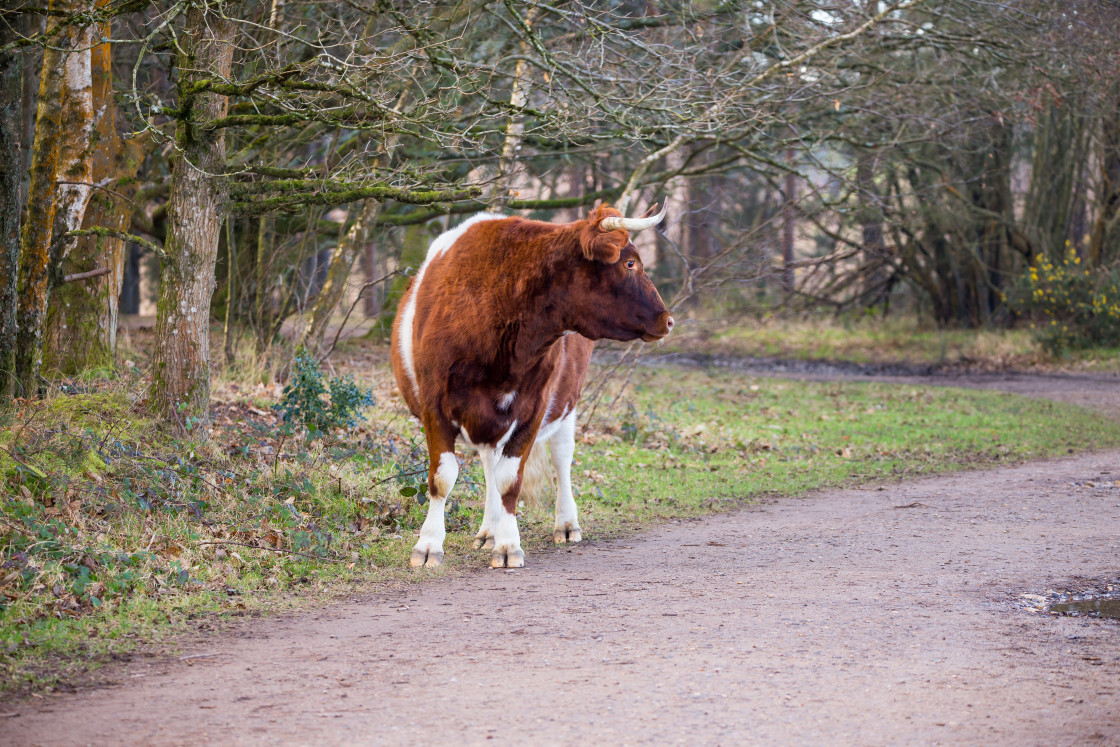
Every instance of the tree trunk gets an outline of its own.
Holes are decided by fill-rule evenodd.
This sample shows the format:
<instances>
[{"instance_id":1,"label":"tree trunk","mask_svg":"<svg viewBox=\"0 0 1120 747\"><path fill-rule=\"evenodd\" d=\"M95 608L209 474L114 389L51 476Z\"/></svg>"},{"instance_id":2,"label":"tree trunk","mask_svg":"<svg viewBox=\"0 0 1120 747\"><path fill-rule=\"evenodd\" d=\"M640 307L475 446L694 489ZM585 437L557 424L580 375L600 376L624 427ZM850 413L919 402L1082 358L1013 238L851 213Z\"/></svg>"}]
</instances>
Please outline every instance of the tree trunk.
<instances>
[{"instance_id":1,"label":"tree trunk","mask_svg":"<svg viewBox=\"0 0 1120 747\"><path fill-rule=\"evenodd\" d=\"M111 364L114 357L119 303L128 246L121 238L88 236L77 238L55 275L66 275L108 268L109 274L83 281L55 286L51 294L44 345L44 370L72 374L93 366ZM110 190L96 190L90 196L82 228L102 227L124 232L129 228L133 208L129 201L137 190L136 176L143 160L143 145L139 137L124 142L118 137L112 91L110 44L99 44L91 50L93 134L92 171L89 179L92 183L109 186ZM107 26L99 30L107 37Z\"/></svg>"},{"instance_id":2,"label":"tree trunk","mask_svg":"<svg viewBox=\"0 0 1120 747\"><path fill-rule=\"evenodd\" d=\"M1096 215L1089 245L1088 258L1091 266L1098 267L1120 257L1120 85L1115 85L1110 107L1105 111L1101 134L1102 148L1100 160L1100 174Z\"/></svg>"},{"instance_id":3,"label":"tree trunk","mask_svg":"<svg viewBox=\"0 0 1120 747\"><path fill-rule=\"evenodd\" d=\"M0 240L2 244L0 248L0 404L10 399L14 387L14 372L16 337L17 284L19 258L22 157L22 52L17 49L7 52L0 52ZM16 40L16 33L7 22L0 25L0 49Z\"/></svg>"},{"instance_id":4,"label":"tree trunk","mask_svg":"<svg viewBox=\"0 0 1120 747\"><path fill-rule=\"evenodd\" d=\"M506 133L500 154L495 179L490 188L490 196L487 202L491 209L497 208L505 200L515 196L520 186L519 175L524 170L518 167L517 154L521 147L525 125L524 117L517 113L517 109L523 108L527 103L531 84L528 65L525 59L528 49L527 41L522 40L519 44L519 58L516 64L511 86L509 102L511 113L507 121ZM523 22L526 28L531 26L539 13L539 8L530 8Z\"/></svg>"},{"instance_id":5,"label":"tree trunk","mask_svg":"<svg viewBox=\"0 0 1120 747\"><path fill-rule=\"evenodd\" d=\"M257 220L255 273L256 281L255 313L256 339L256 350L258 354L264 354L272 344L274 333L275 304L273 294L275 281L273 266L276 258L273 243L275 219L273 215L263 215Z\"/></svg>"},{"instance_id":6,"label":"tree trunk","mask_svg":"<svg viewBox=\"0 0 1120 747\"><path fill-rule=\"evenodd\" d=\"M416 224L405 227L403 245L398 266L403 271L408 271L407 275L396 277L386 294L382 314L367 334L371 338L381 340L388 339L399 302L416 271L425 260L428 248L433 237L431 229L432 223Z\"/></svg>"},{"instance_id":7,"label":"tree trunk","mask_svg":"<svg viewBox=\"0 0 1120 747\"><path fill-rule=\"evenodd\" d=\"M219 13L217 6L191 6L180 36L181 50L177 59L180 118L176 132L177 155L172 168L167 235L160 279L151 398L154 409L168 421L177 422L199 439L206 439L209 420L210 360L209 320L211 298L214 290L217 250L227 188L220 175L225 168L224 130L207 130L206 124L227 114L228 98L211 92L195 92L190 89L205 79L229 80L233 49L233 24Z\"/></svg>"},{"instance_id":8,"label":"tree trunk","mask_svg":"<svg viewBox=\"0 0 1120 747\"><path fill-rule=\"evenodd\" d=\"M377 214L379 205L376 201L367 199L362 203L358 217L334 250L327 272L327 278L315 301L310 319L301 336L297 347L304 347L316 356L321 352L324 334L330 318L343 296L355 261L363 249L367 240L370 226Z\"/></svg>"},{"instance_id":9,"label":"tree trunk","mask_svg":"<svg viewBox=\"0 0 1120 747\"><path fill-rule=\"evenodd\" d=\"M384 273L380 270L381 264L378 260L378 247L377 242L367 239L366 245L362 250L364 275L366 284L373 283ZM380 314L382 305L380 288L374 287L369 287L363 296L363 307L364 315L368 318L375 318Z\"/></svg>"},{"instance_id":10,"label":"tree trunk","mask_svg":"<svg viewBox=\"0 0 1120 747\"><path fill-rule=\"evenodd\" d=\"M787 152L787 164L790 169L785 176L783 211L782 254L783 261L782 280L783 290L787 295L793 293L795 280L793 264L795 257L796 217L797 186L796 175L793 171L795 154L792 149Z\"/></svg>"},{"instance_id":11,"label":"tree trunk","mask_svg":"<svg viewBox=\"0 0 1120 747\"><path fill-rule=\"evenodd\" d=\"M19 270L16 353L15 358L16 393L23 397L37 394L43 325L48 302L50 249L56 210L56 186L60 156L66 55L59 46L50 46L44 50L36 119L27 208L28 220L22 224ZM52 11L66 11L65 3L52 0L49 6ZM65 44L66 34L59 34L59 44Z\"/></svg>"},{"instance_id":12,"label":"tree trunk","mask_svg":"<svg viewBox=\"0 0 1120 747\"><path fill-rule=\"evenodd\" d=\"M875 181L875 166L878 158L876 153L866 153L859 160L857 167L857 184L863 259L862 264L863 284L862 295L866 306L881 306L885 309L888 298L884 232L883 227L884 218L881 203L881 196Z\"/></svg>"}]
</instances>

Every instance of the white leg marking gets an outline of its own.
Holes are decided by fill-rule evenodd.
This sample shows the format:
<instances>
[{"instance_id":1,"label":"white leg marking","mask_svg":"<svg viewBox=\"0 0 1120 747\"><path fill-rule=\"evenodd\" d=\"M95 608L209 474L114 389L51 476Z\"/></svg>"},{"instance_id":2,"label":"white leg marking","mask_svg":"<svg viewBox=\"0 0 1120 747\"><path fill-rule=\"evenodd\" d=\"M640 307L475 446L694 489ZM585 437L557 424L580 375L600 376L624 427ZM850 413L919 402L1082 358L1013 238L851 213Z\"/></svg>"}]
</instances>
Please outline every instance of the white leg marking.
<instances>
[{"instance_id":1,"label":"white leg marking","mask_svg":"<svg viewBox=\"0 0 1120 747\"><path fill-rule=\"evenodd\" d=\"M436 487L440 496L444 498L448 497L456 481L459 470L458 464L454 452L443 452L440 456L439 465L436 472L435 479Z\"/></svg>"},{"instance_id":2,"label":"white leg marking","mask_svg":"<svg viewBox=\"0 0 1120 747\"><path fill-rule=\"evenodd\" d=\"M554 541L559 544L570 542L579 542L582 538L577 516L577 509L571 485L571 466L573 459L575 444L575 429L576 413L574 409L559 422L559 426L549 439L550 450L553 464L558 476L558 489L555 510L555 518Z\"/></svg>"},{"instance_id":3,"label":"white leg marking","mask_svg":"<svg viewBox=\"0 0 1120 747\"><path fill-rule=\"evenodd\" d=\"M410 556L410 565L414 567L427 566L432 567L440 565L444 554L442 544L445 537L445 526L444 517L445 499L441 497L430 496L426 518L421 530L419 538Z\"/></svg>"},{"instance_id":4,"label":"white leg marking","mask_svg":"<svg viewBox=\"0 0 1120 747\"><path fill-rule=\"evenodd\" d=\"M508 484L499 488L497 486L501 479L496 468L497 464L503 461L502 450L511 437L519 421L514 420L507 431L493 448L480 444L477 448L483 468L486 485L486 496L483 519L474 544L475 548L491 549L494 545L494 533L502 511L501 496ZM517 466L515 464L514 473L515 478Z\"/></svg>"},{"instance_id":5,"label":"white leg marking","mask_svg":"<svg viewBox=\"0 0 1120 747\"><path fill-rule=\"evenodd\" d=\"M480 460L483 468L486 493L483 518L474 543L474 548L491 549L494 545L494 533L499 516L502 511L501 498L500 494L490 488L494 483L493 475L493 449L483 446L478 449Z\"/></svg>"},{"instance_id":6,"label":"white leg marking","mask_svg":"<svg viewBox=\"0 0 1120 747\"><path fill-rule=\"evenodd\" d=\"M507 513L503 507L501 517L498 522L495 532L495 543L490 566L496 568L508 567L512 568L524 566L524 553L520 548L519 534L515 514Z\"/></svg>"},{"instance_id":7,"label":"white leg marking","mask_svg":"<svg viewBox=\"0 0 1120 747\"><path fill-rule=\"evenodd\" d=\"M508 457L503 455L503 449L511 437L518 424L515 420L508 430L494 447L478 447L486 482L486 500L482 525L476 537L475 548L493 549L491 565L495 567L520 567L524 565L524 554L521 549L515 514L506 512L502 502L502 496L514 483L517 479L521 461L520 457Z\"/></svg>"},{"instance_id":8,"label":"white leg marking","mask_svg":"<svg viewBox=\"0 0 1120 747\"><path fill-rule=\"evenodd\" d=\"M426 517L418 540L410 556L410 565L414 567L425 566L432 567L440 565L444 555L442 544L445 538L445 504L457 478L458 465L453 452L445 452L440 455L439 466L434 477L438 494L430 495Z\"/></svg>"}]
</instances>

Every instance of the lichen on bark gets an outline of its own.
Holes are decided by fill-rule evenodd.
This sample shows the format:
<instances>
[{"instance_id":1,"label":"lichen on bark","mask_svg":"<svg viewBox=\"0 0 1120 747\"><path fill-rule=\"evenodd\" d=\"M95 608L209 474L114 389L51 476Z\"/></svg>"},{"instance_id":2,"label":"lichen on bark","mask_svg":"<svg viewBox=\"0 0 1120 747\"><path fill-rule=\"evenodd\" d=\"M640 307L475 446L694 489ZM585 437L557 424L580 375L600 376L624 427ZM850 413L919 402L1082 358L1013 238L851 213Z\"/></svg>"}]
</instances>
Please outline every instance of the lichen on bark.
<instances>
[{"instance_id":1,"label":"lichen on bark","mask_svg":"<svg viewBox=\"0 0 1120 747\"><path fill-rule=\"evenodd\" d=\"M10 398L14 385L17 289L20 230L20 192L21 156L22 53L15 49L0 53L0 403ZM16 33L9 23L0 24L0 49L16 40Z\"/></svg>"},{"instance_id":2,"label":"lichen on bark","mask_svg":"<svg viewBox=\"0 0 1120 747\"><path fill-rule=\"evenodd\" d=\"M207 91L196 91L198 81L208 78L229 79L233 52L233 25L217 5L191 5L179 36L180 50L177 62L181 117L176 128L177 151L172 170L165 255L161 264L151 402L163 419L179 424L197 438L205 439L209 420L210 362L209 327L211 298L214 290L218 241L226 197L226 184L220 175L225 167L225 146L223 130L207 130L203 124L225 116L228 108L228 97Z\"/></svg>"},{"instance_id":3,"label":"lichen on bark","mask_svg":"<svg viewBox=\"0 0 1120 747\"><path fill-rule=\"evenodd\" d=\"M71 374L93 367L112 364L115 355L118 307L128 243L118 235L73 236L73 245L56 270L56 276L107 268L110 273L95 278L56 286L51 292L43 354L43 371ZM92 109L93 114L91 171L90 182L111 187L91 193L82 226L87 230L104 228L122 235L129 227L133 209L130 201L139 188L136 177L142 163L147 139L142 137L123 139L118 135L116 111L113 99L110 44L95 45L91 51ZM101 29L102 35L108 37L108 24Z\"/></svg>"},{"instance_id":4,"label":"lichen on bark","mask_svg":"<svg viewBox=\"0 0 1120 747\"><path fill-rule=\"evenodd\" d=\"M22 396L33 396L38 392L43 324L48 301L50 250L56 210L56 184L59 174L66 54L60 45L49 45L44 49L35 127L26 220L21 227L15 367L15 394ZM55 25L68 3L52 0L49 7L53 14L51 23Z\"/></svg>"}]
</instances>

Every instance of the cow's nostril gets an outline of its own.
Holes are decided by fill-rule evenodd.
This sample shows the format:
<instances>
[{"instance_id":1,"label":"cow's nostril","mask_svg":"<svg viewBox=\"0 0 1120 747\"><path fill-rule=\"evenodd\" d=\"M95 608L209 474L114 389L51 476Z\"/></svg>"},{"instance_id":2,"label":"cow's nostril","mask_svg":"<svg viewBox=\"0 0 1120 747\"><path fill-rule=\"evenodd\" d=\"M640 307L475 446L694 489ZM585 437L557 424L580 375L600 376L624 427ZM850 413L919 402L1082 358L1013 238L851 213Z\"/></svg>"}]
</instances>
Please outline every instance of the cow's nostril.
<instances>
[{"instance_id":1,"label":"cow's nostril","mask_svg":"<svg viewBox=\"0 0 1120 747\"><path fill-rule=\"evenodd\" d=\"M675 323L673 318L670 315L667 320L667 327L670 331L673 328Z\"/></svg>"}]
</instances>

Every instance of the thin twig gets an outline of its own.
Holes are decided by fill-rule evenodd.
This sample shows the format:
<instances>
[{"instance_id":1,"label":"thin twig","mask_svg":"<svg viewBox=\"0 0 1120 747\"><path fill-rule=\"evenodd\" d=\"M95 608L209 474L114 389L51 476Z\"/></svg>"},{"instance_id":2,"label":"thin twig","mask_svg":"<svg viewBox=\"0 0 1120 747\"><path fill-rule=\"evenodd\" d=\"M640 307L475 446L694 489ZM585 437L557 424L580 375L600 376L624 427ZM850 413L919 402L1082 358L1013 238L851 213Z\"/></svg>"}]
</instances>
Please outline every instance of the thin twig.
<instances>
[{"instance_id":1,"label":"thin twig","mask_svg":"<svg viewBox=\"0 0 1120 747\"><path fill-rule=\"evenodd\" d=\"M371 488L392 480L399 479L404 477L415 476L427 472L428 468L425 467L414 471L403 473L399 473L378 481L371 484Z\"/></svg>"},{"instance_id":2,"label":"thin twig","mask_svg":"<svg viewBox=\"0 0 1120 747\"><path fill-rule=\"evenodd\" d=\"M198 544L205 546L206 545L221 546L230 545L241 546L253 549L263 550L305 557L315 560L326 560L332 562L344 562L346 558L341 558L329 556L318 556L298 551L283 549L285 548L265 547L248 543L233 541L205 541Z\"/></svg>"},{"instance_id":3,"label":"thin twig","mask_svg":"<svg viewBox=\"0 0 1120 747\"><path fill-rule=\"evenodd\" d=\"M61 279L61 284L69 283L93 278L109 274L112 268L104 267L89 271L67 275Z\"/></svg>"},{"instance_id":4,"label":"thin twig","mask_svg":"<svg viewBox=\"0 0 1120 747\"><path fill-rule=\"evenodd\" d=\"M362 298L362 294L368 289L381 283L397 275L402 274L401 270L397 269L383 276L377 280L369 282L363 285L359 291L354 301L348 310L329 348L318 360L322 364L333 352L340 338L342 332L353 311Z\"/></svg>"}]
</instances>

